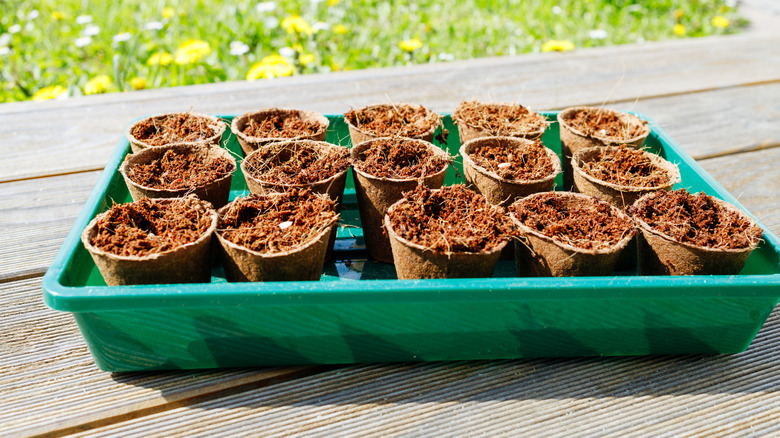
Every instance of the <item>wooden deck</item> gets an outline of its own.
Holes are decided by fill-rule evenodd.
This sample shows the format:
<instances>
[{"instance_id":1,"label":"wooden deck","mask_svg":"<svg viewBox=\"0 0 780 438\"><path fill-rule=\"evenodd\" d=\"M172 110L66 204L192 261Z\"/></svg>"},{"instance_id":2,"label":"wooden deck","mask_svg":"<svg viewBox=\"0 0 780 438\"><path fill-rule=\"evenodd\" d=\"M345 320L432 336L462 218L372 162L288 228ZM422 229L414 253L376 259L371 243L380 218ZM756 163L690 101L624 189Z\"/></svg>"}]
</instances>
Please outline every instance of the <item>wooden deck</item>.
<instances>
[{"instance_id":1,"label":"wooden deck","mask_svg":"<svg viewBox=\"0 0 780 438\"><path fill-rule=\"evenodd\" d=\"M557 359L245 369L143 373L106 373L96 369L71 315L54 311L42 304L40 282L128 123L140 115L193 108L204 113L238 113L266 106L296 107L330 113L387 101L421 103L444 113L465 99L516 101L537 110L556 109L577 104L593 104L643 112L658 121L668 133L775 234L780 234L780 37L777 33L697 39L441 64L294 77L270 81L229 83L97 96L43 103L31 102L0 105L0 200L0 436L268 436L296 434L306 436L497 436L501 435L708 436L780 436L780 314L776 309L748 351L737 355Z\"/></svg>"}]
</instances>

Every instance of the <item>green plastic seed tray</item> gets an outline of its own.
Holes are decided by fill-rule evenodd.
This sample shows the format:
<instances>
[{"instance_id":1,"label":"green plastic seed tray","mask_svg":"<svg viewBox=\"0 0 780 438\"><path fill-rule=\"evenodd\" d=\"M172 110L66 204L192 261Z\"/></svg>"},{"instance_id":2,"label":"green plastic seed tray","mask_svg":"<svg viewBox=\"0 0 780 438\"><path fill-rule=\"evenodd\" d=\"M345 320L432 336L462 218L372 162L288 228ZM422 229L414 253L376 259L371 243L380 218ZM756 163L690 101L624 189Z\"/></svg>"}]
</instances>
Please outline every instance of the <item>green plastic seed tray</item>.
<instances>
[{"instance_id":1,"label":"green plastic seed tray","mask_svg":"<svg viewBox=\"0 0 780 438\"><path fill-rule=\"evenodd\" d=\"M336 261L327 263L319 282L227 283L218 259L213 266L210 284L169 284L107 287L79 237L89 220L113 204L132 201L118 168L130 148L127 139L122 139L43 281L44 300L51 308L72 313L99 368L108 371L217 368L295 364L329 364L374 362L619 355L738 353L746 349L780 298L779 241L764 226L764 239L738 276L638 277L635 267L603 277L573 278L516 278L513 260L501 260L492 279L396 280L394 266L367 260L351 175L349 176L335 251ZM719 197L745 209L654 123L641 115L653 127L646 148L679 165L683 181L677 186ZM327 141L349 145L348 130L342 116L331 116ZM447 115L443 124L450 134L444 147L456 155L460 145L457 130ZM558 125L553 123L543 137L544 144L560 154ZM239 168L231 186L231 199L248 193ZM461 157L455 157L455 167L448 170L446 185L462 181ZM240 158L240 146L228 131L222 144ZM544 115L554 121L554 111Z\"/></svg>"}]
</instances>

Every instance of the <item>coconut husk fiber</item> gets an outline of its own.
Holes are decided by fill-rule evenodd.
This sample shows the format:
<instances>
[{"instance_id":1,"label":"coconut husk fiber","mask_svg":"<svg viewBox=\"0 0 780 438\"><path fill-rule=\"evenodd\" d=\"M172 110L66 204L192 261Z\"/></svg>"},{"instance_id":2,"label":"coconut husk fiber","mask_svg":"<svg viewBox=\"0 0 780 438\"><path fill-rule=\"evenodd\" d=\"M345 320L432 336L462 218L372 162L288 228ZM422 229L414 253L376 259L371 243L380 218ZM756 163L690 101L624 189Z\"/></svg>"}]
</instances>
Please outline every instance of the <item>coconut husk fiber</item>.
<instances>
[{"instance_id":1,"label":"coconut husk fiber","mask_svg":"<svg viewBox=\"0 0 780 438\"><path fill-rule=\"evenodd\" d=\"M573 246L562 241L542 234L536 230L528 227L517 218L515 212L511 212L510 216L521 237L515 241L515 247L516 267L518 276L539 277L560 277L601 276L611 274L622 251L634 236L637 230L633 227L616 243L608 247L597 249L585 249ZM552 193L565 198L567 204L572 206L594 199L590 196L568 192L544 192L528 196L524 200ZM616 215L630 221L630 217L624 212L616 207L610 205L611 211Z\"/></svg>"},{"instance_id":2,"label":"coconut husk fiber","mask_svg":"<svg viewBox=\"0 0 780 438\"><path fill-rule=\"evenodd\" d=\"M387 210L391 205L402 198L404 193L412 190L420 184L431 189L436 189L443 185L447 167L446 163L439 172L419 178L401 179L376 177L353 167L353 177L366 249L370 257L377 261L388 263L393 263L393 257L389 238L384 231L384 217ZM351 150L354 165L360 153L371 146L372 139L354 146ZM449 162L449 155L441 149L428 142L410 139L410 140L420 142Z\"/></svg>"},{"instance_id":3,"label":"coconut husk fiber","mask_svg":"<svg viewBox=\"0 0 780 438\"><path fill-rule=\"evenodd\" d=\"M680 173L676 165L652 153L642 151L643 155L651 161L653 165L661 169L669 175L669 181L665 184L653 187L642 187L616 184L595 178L582 170L583 163L595 161L604 150L611 146L605 147L593 147L579 150L573 156L571 163L573 174L574 184L578 192L596 197L612 204L624 210L646 194L660 190L670 191L674 184L681 182Z\"/></svg>"},{"instance_id":4,"label":"coconut husk fiber","mask_svg":"<svg viewBox=\"0 0 780 438\"><path fill-rule=\"evenodd\" d=\"M236 168L236 160L228 151L219 147L211 147L188 145L169 145L169 146L149 148L128 156L120 166L119 170L123 177L133 200L135 201L145 198L172 198L183 197L192 193L202 200L208 201L216 208L226 205L229 199L232 176ZM167 189L159 189L145 186L132 180L130 176L130 171L134 166L143 165L160 158L169 150L185 155L194 157L192 159L205 161L220 158L228 160L233 166L228 174L205 185L194 187L171 190Z\"/></svg>"},{"instance_id":5,"label":"coconut husk fiber","mask_svg":"<svg viewBox=\"0 0 780 438\"><path fill-rule=\"evenodd\" d=\"M676 241L671 237L652 228L638 216L632 215L641 232L638 238L638 266L640 275L737 275L743 268L749 256L759 243L758 239L750 246L739 249L718 249ZM736 212L742 217L750 221L755 225L755 221L733 205L716 198L712 198L720 208ZM640 205L655 193L651 193L639 199L635 205Z\"/></svg>"},{"instance_id":6,"label":"coconut husk fiber","mask_svg":"<svg viewBox=\"0 0 780 438\"><path fill-rule=\"evenodd\" d=\"M548 148L544 148L548 158L553 167L553 172L543 178L531 180L513 180L500 177L497 173L480 166L473 161L471 154L478 146L488 144L496 144L502 148L511 148L519 151L532 144L533 140L509 137L482 137L470 141L462 145L459 152L463 159L463 169L466 182L484 196L492 204L499 205L505 207L511 204L516 200L534 193L548 191L552 189L555 177L562 170L558 155Z\"/></svg>"},{"instance_id":7,"label":"coconut husk fiber","mask_svg":"<svg viewBox=\"0 0 780 438\"><path fill-rule=\"evenodd\" d=\"M596 146L616 146L624 144L635 149L641 149L651 130L642 120L635 116L627 113L601 108L579 106L568 108L558 113L557 118L559 125L560 139L563 159L564 189L569 190L573 185L573 178L571 164L572 157L578 150ZM641 133L633 138L625 139L596 134L588 135L575 128L568 121L574 114L581 110L600 111L611 114L615 114L619 119L628 125L643 126Z\"/></svg>"},{"instance_id":8,"label":"coconut husk fiber","mask_svg":"<svg viewBox=\"0 0 780 438\"><path fill-rule=\"evenodd\" d=\"M132 152L137 153L144 149L159 147L148 143L140 139L136 138L133 134L134 128L145 121L150 120L154 122L163 120L168 117L173 116L186 115L193 116L205 119L208 124L216 133L208 137L192 141L174 141L160 146L174 145L215 146L219 146L227 126L226 123L217 117L205 114L192 112L182 112L180 113L168 113L148 117L131 124L126 133L126 137L130 143Z\"/></svg>"},{"instance_id":9,"label":"coconut husk fiber","mask_svg":"<svg viewBox=\"0 0 780 438\"><path fill-rule=\"evenodd\" d=\"M435 125L423 134L411 136L401 135L396 132L372 132L352 124L348 117L343 118L348 126L352 145L356 145L376 138L392 136L401 136L423 140L429 142L433 141L434 134L440 123L440 116L436 115L439 120ZM404 107L419 107L419 105L407 104L380 104L365 107L357 110L358 111L373 109L385 109L389 111ZM435 112L425 109L426 115L434 116Z\"/></svg>"},{"instance_id":10,"label":"coconut husk fiber","mask_svg":"<svg viewBox=\"0 0 780 438\"><path fill-rule=\"evenodd\" d=\"M536 140L541 138L549 123L545 121L541 126L534 129L530 129L526 132L495 132L492 130L474 123L464 117L463 111L466 106L470 104L482 105L486 107L509 109L523 106L507 103L488 103L482 104L478 102L463 102L456 107L452 115L453 120L457 126L461 145L474 139L484 137L503 136ZM529 114L538 116L544 121L544 117L532 112L529 109ZM486 120L490 120L491 115L486 113L484 116Z\"/></svg>"},{"instance_id":11,"label":"coconut husk fiber","mask_svg":"<svg viewBox=\"0 0 780 438\"><path fill-rule=\"evenodd\" d=\"M328 245L328 240L339 219L339 215L335 215L334 219L329 226L323 229L299 246L289 250L271 253L264 253L252 250L227 240L218 231L216 235L218 240L221 257L227 280L231 282L290 281L320 281ZM220 218L230 208L229 204L219 210Z\"/></svg>"},{"instance_id":12,"label":"coconut husk fiber","mask_svg":"<svg viewBox=\"0 0 780 438\"><path fill-rule=\"evenodd\" d=\"M276 108L269 108L245 113L233 119L231 125L231 131L237 138L245 156L249 154L263 144L267 144L280 141L305 140L324 141L326 137L329 121L325 116L317 112L305 110ZM250 136L243 133L250 119L259 122L276 115L282 115L282 117L292 117L296 116L304 121L317 123L320 127L316 134L293 137L260 137Z\"/></svg>"},{"instance_id":13,"label":"coconut husk fiber","mask_svg":"<svg viewBox=\"0 0 780 438\"><path fill-rule=\"evenodd\" d=\"M273 192L282 192L294 188L301 188L308 187L316 193L327 194L336 204L336 212L340 213L342 205L348 167L326 179L307 184L295 184L271 183L257 178L254 169L249 169L247 163L251 162L250 158L255 154L261 153L265 147L279 149L282 154L292 155L293 148L300 146L308 146L312 147L323 155L327 155L329 151L336 149L346 149L340 146L321 141L307 140L290 141L261 145L241 162L241 169L246 180L247 186L252 194L265 194ZM335 226L329 238L326 259L332 259L337 231Z\"/></svg>"},{"instance_id":14,"label":"coconut husk fiber","mask_svg":"<svg viewBox=\"0 0 780 438\"><path fill-rule=\"evenodd\" d=\"M89 242L96 235L96 223L108 213L103 213L94 218L87 226L81 236L82 243L92 257L107 285L111 286L140 284L179 283L209 283L211 278L212 238L217 226L217 214L210 204L193 196L183 198L159 199L155 202L164 203L183 202L189 204L193 209L200 210L211 217L211 224L207 231L195 241L167 251L143 256L120 256L95 247Z\"/></svg>"}]
</instances>

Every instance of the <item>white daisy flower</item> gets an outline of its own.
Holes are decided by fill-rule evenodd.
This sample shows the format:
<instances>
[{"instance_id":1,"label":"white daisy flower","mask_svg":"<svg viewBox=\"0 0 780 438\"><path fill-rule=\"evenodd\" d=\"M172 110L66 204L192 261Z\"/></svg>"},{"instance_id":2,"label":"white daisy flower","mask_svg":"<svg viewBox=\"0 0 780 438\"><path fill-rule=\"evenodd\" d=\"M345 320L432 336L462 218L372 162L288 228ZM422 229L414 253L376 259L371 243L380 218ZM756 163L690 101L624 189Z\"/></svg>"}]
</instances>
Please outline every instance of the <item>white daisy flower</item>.
<instances>
[{"instance_id":1,"label":"white daisy flower","mask_svg":"<svg viewBox=\"0 0 780 438\"><path fill-rule=\"evenodd\" d=\"M240 56L246 53L250 50L249 46L241 41L232 41L229 46L229 54L236 56Z\"/></svg>"},{"instance_id":2,"label":"white daisy flower","mask_svg":"<svg viewBox=\"0 0 780 438\"><path fill-rule=\"evenodd\" d=\"M74 45L79 48L80 48L84 47L88 45L92 42L92 38L88 36L84 37L77 38L74 42Z\"/></svg>"},{"instance_id":3,"label":"white daisy flower","mask_svg":"<svg viewBox=\"0 0 780 438\"><path fill-rule=\"evenodd\" d=\"M264 13L272 11L276 8L276 3L274 2L268 1L270 2L261 2L256 5L256 9L258 13Z\"/></svg>"},{"instance_id":4,"label":"white daisy flower","mask_svg":"<svg viewBox=\"0 0 780 438\"><path fill-rule=\"evenodd\" d=\"M78 24L82 25L91 23L93 21L93 17L90 15L79 15L81 16L77 16L75 20L77 24Z\"/></svg>"}]
</instances>

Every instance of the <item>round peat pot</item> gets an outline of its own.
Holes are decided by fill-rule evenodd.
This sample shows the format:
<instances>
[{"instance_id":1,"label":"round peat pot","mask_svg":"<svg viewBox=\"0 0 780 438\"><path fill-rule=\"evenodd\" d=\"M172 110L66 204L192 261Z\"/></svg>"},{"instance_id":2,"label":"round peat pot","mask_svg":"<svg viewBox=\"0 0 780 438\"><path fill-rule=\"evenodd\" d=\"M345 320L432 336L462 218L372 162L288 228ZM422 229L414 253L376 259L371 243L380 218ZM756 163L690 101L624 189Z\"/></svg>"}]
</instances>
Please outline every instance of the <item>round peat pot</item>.
<instances>
[{"instance_id":1,"label":"round peat pot","mask_svg":"<svg viewBox=\"0 0 780 438\"><path fill-rule=\"evenodd\" d=\"M613 205L586 195L568 192L544 192L532 195L515 202L510 208L510 216L521 237L515 244L516 265L518 276L547 277L592 276L603 276L612 272L620 254L636 233L633 223L628 215ZM606 228L611 240L605 239L599 231ZM563 229L580 234L570 238Z\"/></svg>"},{"instance_id":2,"label":"round peat pot","mask_svg":"<svg viewBox=\"0 0 780 438\"><path fill-rule=\"evenodd\" d=\"M168 250L141 255L120 255L93 244L93 240L102 229L118 230L118 226L111 218L112 210L100 214L89 223L81 235L81 241L92 257L107 285L111 286L122 285L172 283L209 283L211 276L211 246L212 238L217 226L217 213L212 209L210 204L193 196L183 198L155 199L145 199L133 202L133 206L150 204L162 211L171 206L177 206L184 210L197 213L198 217L208 216L208 228L193 240L185 244L174 245ZM128 236L149 235L142 240L146 247L157 240L153 234L152 225L146 225L146 229L130 232ZM160 222L177 220L177 216L165 217ZM130 204L116 204L113 208L126 207ZM153 222L153 217L160 214L149 215ZM121 244L130 244L126 239ZM168 228L163 223L160 228ZM155 234L164 234L159 231ZM141 247L140 243L134 246Z\"/></svg>"},{"instance_id":3,"label":"round peat pot","mask_svg":"<svg viewBox=\"0 0 780 438\"><path fill-rule=\"evenodd\" d=\"M385 137L366 141L351 148L354 182L362 228L368 254L375 260L387 263L393 262L389 239L383 230L384 215L391 205L403 197L403 193L413 190L419 185L431 188L437 188L442 186L450 159L449 155L441 149L426 141L408 138L397 138ZM361 168L365 154L371 150L388 144L397 145L407 144L425 153L416 157L422 162L429 160L441 162L432 173L423 173L407 176L394 175L388 176L377 176Z\"/></svg>"},{"instance_id":4,"label":"round peat pot","mask_svg":"<svg viewBox=\"0 0 780 438\"><path fill-rule=\"evenodd\" d=\"M560 128L560 137L563 160L564 182L564 189L569 190L573 184L571 161L574 154L581 149L597 146L616 146L624 144L635 149L640 149L651 131L644 121L633 115L626 113L603 108L587 107L580 106L568 108L558 113L557 118Z\"/></svg>"},{"instance_id":5,"label":"round peat pot","mask_svg":"<svg viewBox=\"0 0 780 438\"><path fill-rule=\"evenodd\" d=\"M123 177L133 200L139 200L145 198L173 198L182 197L192 193L204 200L210 202L216 209L228 203L232 176L236 168L235 158L226 150L218 147L210 147L187 145L170 145L168 146L149 148L128 156L120 166L119 170ZM167 175L178 175L175 179Z\"/></svg>"},{"instance_id":6,"label":"round peat pot","mask_svg":"<svg viewBox=\"0 0 780 438\"><path fill-rule=\"evenodd\" d=\"M545 117L529 110L521 105L504 103L482 103L475 101L461 102L456 108L452 117L457 126L460 140L462 144L477 138L499 136L522 138L533 140L541 139L544 132L549 125Z\"/></svg>"},{"instance_id":7,"label":"round peat pot","mask_svg":"<svg viewBox=\"0 0 780 438\"><path fill-rule=\"evenodd\" d=\"M280 141L305 140L325 141L329 122L327 118L318 112L293 109L271 108L245 113L233 119L231 125L231 131L237 138L245 156L248 155L262 145ZM254 136L244 132L250 124L261 125L265 122L273 123L274 132L266 136ZM287 124L291 132L285 134L284 129ZM309 132L295 132L296 128L299 131L303 129Z\"/></svg>"},{"instance_id":8,"label":"round peat pot","mask_svg":"<svg viewBox=\"0 0 780 438\"><path fill-rule=\"evenodd\" d=\"M438 114L419 105L405 104L380 104L349 111L344 115L344 119L348 126L352 145L356 145L379 137L407 137L432 142L436 130L440 124L441 118Z\"/></svg>"},{"instance_id":9,"label":"round peat pot","mask_svg":"<svg viewBox=\"0 0 780 438\"><path fill-rule=\"evenodd\" d=\"M648 204L664 196L675 195L679 192L688 192L681 189L670 193L663 192L649 193L638 200L629 210L639 227L641 234L638 240L638 259L640 275L738 275L751 253L760 242L762 231L753 219L733 205L719 199L704 195L711 203L707 212L701 210L693 212L698 216L716 217L712 222L733 227L732 232L739 235L739 239L745 241L738 247L716 247L684 242L662 231L647 222ZM698 234L702 232L692 221L687 224L688 232ZM672 207L667 204L650 208L669 212ZM680 206L678 210L688 210L690 206ZM686 227L686 225L674 224L675 228ZM724 236L719 236L712 239L722 241ZM700 195L688 195L694 197Z\"/></svg>"},{"instance_id":10,"label":"round peat pot","mask_svg":"<svg viewBox=\"0 0 780 438\"><path fill-rule=\"evenodd\" d=\"M133 154L145 149L171 145L219 146L227 126L225 122L214 116L191 112L183 112L179 113L170 113L152 116L143 119L131 124L126 132L126 136L130 143ZM157 135L161 139L156 139Z\"/></svg>"},{"instance_id":11,"label":"round peat pot","mask_svg":"<svg viewBox=\"0 0 780 438\"><path fill-rule=\"evenodd\" d=\"M462 145L459 152L463 159L464 176L468 184L474 187L487 198L490 203L503 206L507 206L516 200L534 193L551 190L556 176L561 170L559 158L555 152L531 140L508 137L482 137L470 141ZM539 167L548 168L548 172L541 172L528 166L527 174L535 173L539 176L528 179L503 178L500 174L515 169L522 165L523 158L526 153L530 155L535 154L534 160ZM500 156L511 155L517 158L516 162L499 163L494 168L486 159L475 156L475 152L482 148L493 148L496 156Z\"/></svg>"},{"instance_id":12,"label":"round peat pot","mask_svg":"<svg viewBox=\"0 0 780 438\"><path fill-rule=\"evenodd\" d=\"M238 198L219 210L219 230L216 234L220 245L222 260L228 282L291 281L319 281L322 272L329 238L340 216L333 210L335 204L324 195L315 194L309 190L293 190L287 192L261 195L253 195L243 198ZM297 225L298 218L279 222L277 217L271 218L279 223L269 223L277 234L270 239L277 239L260 250L253 249L250 243L253 239L263 239L264 235L243 234L241 239L248 239L243 245L226 236L226 233L245 230L262 226L250 224L236 227L234 223L226 223L226 217L231 214L236 221L253 220L259 217L270 217L279 210L293 211L296 206L303 210L307 204L316 201L317 197L326 201L316 205L316 211L293 213L303 215L310 213L317 218L317 225L300 231L295 238L298 242L293 245L287 245L286 240L292 237L282 234ZM258 208L251 206L252 201L268 201ZM233 212L232 209L244 209L249 204L249 209ZM265 226L263 233L271 234Z\"/></svg>"}]
</instances>

